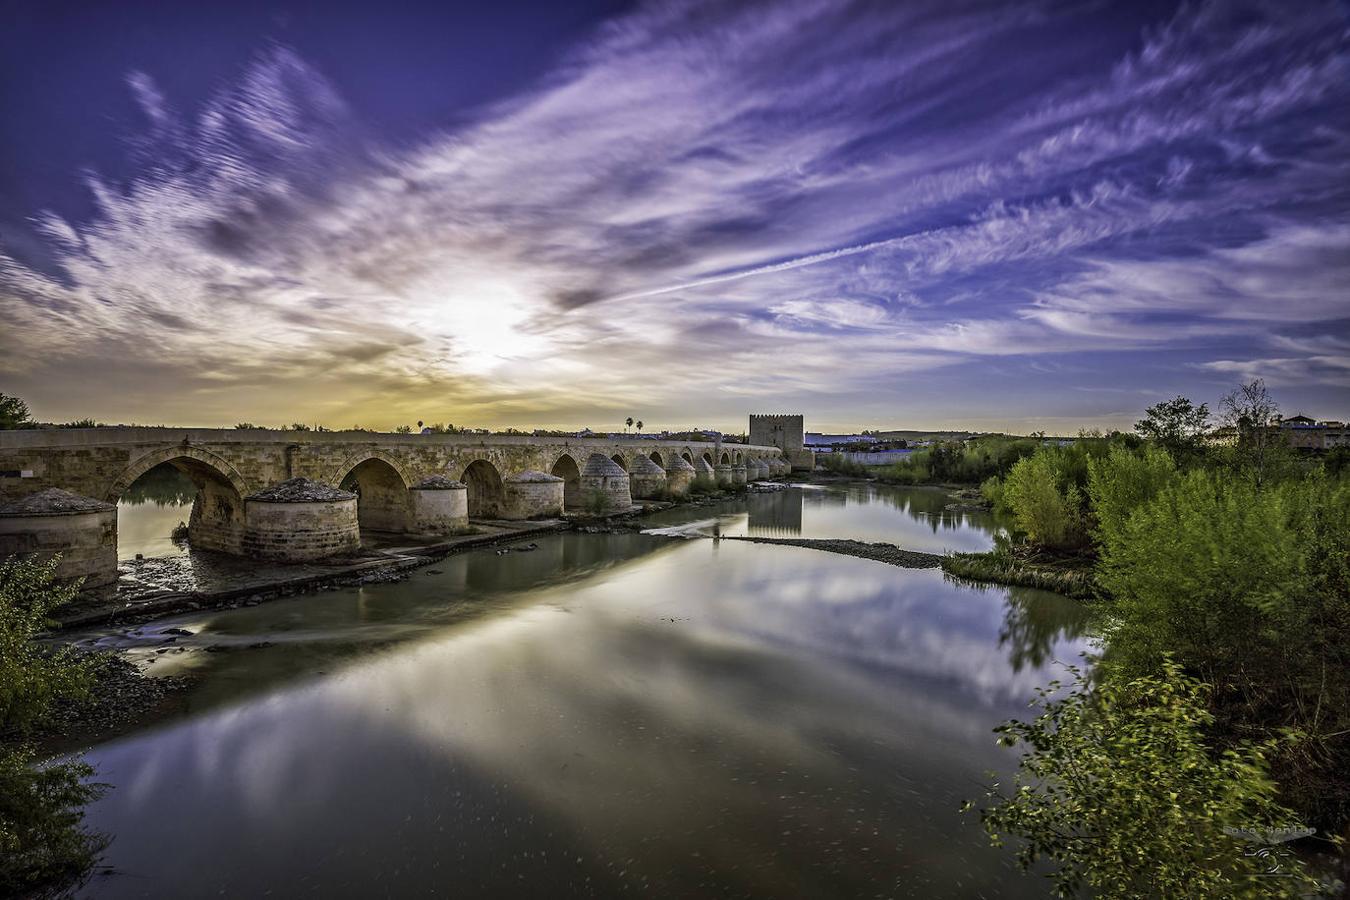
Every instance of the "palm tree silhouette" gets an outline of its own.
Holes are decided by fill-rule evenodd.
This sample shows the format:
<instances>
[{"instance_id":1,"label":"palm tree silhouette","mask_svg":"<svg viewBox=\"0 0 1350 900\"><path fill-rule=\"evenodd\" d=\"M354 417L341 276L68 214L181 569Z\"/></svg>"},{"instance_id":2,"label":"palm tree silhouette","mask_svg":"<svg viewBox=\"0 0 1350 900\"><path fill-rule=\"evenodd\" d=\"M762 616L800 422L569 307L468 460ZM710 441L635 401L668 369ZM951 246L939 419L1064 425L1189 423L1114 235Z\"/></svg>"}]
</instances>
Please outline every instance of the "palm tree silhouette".
<instances>
[{"instance_id":1,"label":"palm tree silhouette","mask_svg":"<svg viewBox=\"0 0 1350 900\"><path fill-rule=\"evenodd\" d=\"M639 419L635 424L636 429L638 433L641 433L643 426L643 422Z\"/></svg>"},{"instance_id":2,"label":"palm tree silhouette","mask_svg":"<svg viewBox=\"0 0 1350 900\"><path fill-rule=\"evenodd\" d=\"M625 432L627 433L628 428L632 427L634 423L634 420L631 416L626 419L626 425Z\"/></svg>"}]
</instances>

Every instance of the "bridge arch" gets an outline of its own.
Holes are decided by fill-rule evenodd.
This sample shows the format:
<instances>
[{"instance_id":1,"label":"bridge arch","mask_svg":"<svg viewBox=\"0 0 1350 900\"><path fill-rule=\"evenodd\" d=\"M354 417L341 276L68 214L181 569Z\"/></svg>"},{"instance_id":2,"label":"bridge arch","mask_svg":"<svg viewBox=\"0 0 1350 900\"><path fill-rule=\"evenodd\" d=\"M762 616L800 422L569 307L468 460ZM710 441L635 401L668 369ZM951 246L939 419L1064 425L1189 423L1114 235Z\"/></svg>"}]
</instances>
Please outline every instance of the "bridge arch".
<instances>
[{"instance_id":1,"label":"bridge arch","mask_svg":"<svg viewBox=\"0 0 1350 900\"><path fill-rule=\"evenodd\" d=\"M232 464L215 453L196 447L179 445L151 451L133 461L114 479L106 494L106 499L115 503L138 479L157 466L168 464L187 476L196 489L188 524L189 539L194 549L207 550L236 554L241 553L245 527L244 497L251 493L248 484Z\"/></svg>"},{"instance_id":2,"label":"bridge arch","mask_svg":"<svg viewBox=\"0 0 1350 900\"><path fill-rule=\"evenodd\" d=\"M576 509L582 507L583 503L580 485L580 469L575 459L569 453L563 453L553 464L550 470L550 474L564 479L564 509Z\"/></svg>"},{"instance_id":3,"label":"bridge arch","mask_svg":"<svg viewBox=\"0 0 1350 900\"><path fill-rule=\"evenodd\" d=\"M334 471L338 476L331 481L342 489L357 493L357 510L359 526L364 530L402 533L409 530L411 519L410 479L397 460L379 450L356 454L346 460Z\"/></svg>"},{"instance_id":4,"label":"bridge arch","mask_svg":"<svg viewBox=\"0 0 1350 900\"><path fill-rule=\"evenodd\" d=\"M692 451L688 448L684 448L680 454L683 459L691 464L694 462L694 456Z\"/></svg>"},{"instance_id":5,"label":"bridge arch","mask_svg":"<svg viewBox=\"0 0 1350 900\"><path fill-rule=\"evenodd\" d=\"M248 483L230 462L219 455L198 447L177 445L151 451L135 459L113 481L105 493L104 499L114 503L134 482L151 469L163 463L181 463L178 467L185 470L188 460L194 461L228 484L241 498L251 492Z\"/></svg>"},{"instance_id":6,"label":"bridge arch","mask_svg":"<svg viewBox=\"0 0 1350 900\"><path fill-rule=\"evenodd\" d=\"M470 518L496 518L501 516L504 510L505 494L501 474L495 465L487 459L479 458L469 463L459 479L467 486L467 510Z\"/></svg>"},{"instance_id":7,"label":"bridge arch","mask_svg":"<svg viewBox=\"0 0 1350 900\"><path fill-rule=\"evenodd\" d=\"M611 456L611 458L614 462L627 472L630 468L629 464L621 453L616 453Z\"/></svg>"},{"instance_id":8,"label":"bridge arch","mask_svg":"<svg viewBox=\"0 0 1350 900\"><path fill-rule=\"evenodd\" d=\"M718 464L723 465L731 465L731 456L729 452L723 451L719 457Z\"/></svg>"},{"instance_id":9,"label":"bridge arch","mask_svg":"<svg viewBox=\"0 0 1350 900\"><path fill-rule=\"evenodd\" d=\"M711 451L704 451L701 455L704 460L710 465L714 465L715 463L713 456Z\"/></svg>"},{"instance_id":10,"label":"bridge arch","mask_svg":"<svg viewBox=\"0 0 1350 900\"><path fill-rule=\"evenodd\" d=\"M663 457L659 450L652 450L648 457L656 464L664 469L664 462Z\"/></svg>"}]
</instances>

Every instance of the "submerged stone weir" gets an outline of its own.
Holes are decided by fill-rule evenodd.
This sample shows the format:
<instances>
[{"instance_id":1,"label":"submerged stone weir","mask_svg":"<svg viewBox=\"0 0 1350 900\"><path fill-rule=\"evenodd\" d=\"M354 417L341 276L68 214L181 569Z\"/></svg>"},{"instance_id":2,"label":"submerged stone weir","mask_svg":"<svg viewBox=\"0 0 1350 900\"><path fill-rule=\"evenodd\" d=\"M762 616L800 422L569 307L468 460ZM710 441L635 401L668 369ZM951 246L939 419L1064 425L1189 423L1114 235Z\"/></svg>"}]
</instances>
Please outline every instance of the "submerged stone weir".
<instances>
[{"instance_id":1,"label":"submerged stone weir","mask_svg":"<svg viewBox=\"0 0 1350 900\"><path fill-rule=\"evenodd\" d=\"M626 510L632 508L632 496L630 490L629 473L611 459L599 453L593 453L588 458L580 474L580 488L584 504L589 508L593 497L608 512Z\"/></svg>"},{"instance_id":2,"label":"submerged stone weir","mask_svg":"<svg viewBox=\"0 0 1350 900\"><path fill-rule=\"evenodd\" d=\"M118 577L116 547L117 505L56 488L47 488L0 507L0 560L12 555L31 556L45 561L59 553L55 574L59 580L68 582L82 579L82 591L101 596L113 591Z\"/></svg>"},{"instance_id":3,"label":"submerged stone weir","mask_svg":"<svg viewBox=\"0 0 1350 900\"><path fill-rule=\"evenodd\" d=\"M250 556L284 562L303 562L357 552L361 546L356 494L319 482L304 478L292 478L245 497L246 528L242 549Z\"/></svg>"},{"instance_id":4,"label":"submerged stone weir","mask_svg":"<svg viewBox=\"0 0 1350 900\"><path fill-rule=\"evenodd\" d=\"M437 535L450 535L462 533L468 529L467 490L466 485L445 475L429 475L410 487L411 530L415 533Z\"/></svg>"},{"instance_id":5,"label":"submerged stone weir","mask_svg":"<svg viewBox=\"0 0 1350 900\"><path fill-rule=\"evenodd\" d=\"M519 520L561 516L564 507L565 478L538 471L528 470L502 479L505 497L502 514L504 519Z\"/></svg>"},{"instance_id":6,"label":"submerged stone weir","mask_svg":"<svg viewBox=\"0 0 1350 900\"><path fill-rule=\"evenodd\" d=\"M667 490L667 475L664 469L646 456L637 455L629 471L630 493L634 499L650 499L659 497Z\"/></svg>"}]
</instances>

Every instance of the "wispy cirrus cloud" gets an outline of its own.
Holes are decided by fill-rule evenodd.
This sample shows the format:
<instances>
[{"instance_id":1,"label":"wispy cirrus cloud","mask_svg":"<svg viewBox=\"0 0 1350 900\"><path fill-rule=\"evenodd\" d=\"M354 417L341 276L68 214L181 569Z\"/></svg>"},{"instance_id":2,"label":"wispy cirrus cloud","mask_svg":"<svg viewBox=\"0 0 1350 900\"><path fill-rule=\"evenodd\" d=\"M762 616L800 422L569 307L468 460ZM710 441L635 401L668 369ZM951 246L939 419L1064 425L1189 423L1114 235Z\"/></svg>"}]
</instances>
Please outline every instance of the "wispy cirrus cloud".
<instances>
[{"instance_id":1,"label":"wispy cirrus cloud","mask_svg":"<svg viewBox=\"0 0 1350 900\"><path fill-rule=\"evenodd\" d=\"M187 115L174 111L172 87L133 67L126 81L146 120L132 145L140 168L125 184L86 174L96 212L79 222L39 213L32 224L56 265L26 264L0 250L0 312L8 323L0 368L38 401L73 412L76 395L128 417L256 418L259 403L281 420L312 410L339 423L449 417L499 424L612 423L625 408L649 408L648 421L735 423L749 406L798 404L821 423L981 415L1012 381L987 369L1088 352L1115 379L1157 378L1149 354L1163 354L1196 391L1222 376L1263 374L1314 399L1339 377L1336 354L1300 342L1347 338L1350 154L1346 19L1336 5L1194 4L1162 22L1116 23L1040 5L791 3L650 5L601 27L536 84L408 147L371 137L360 114L312 65L284 46L262 52L237 83ZM1060 398L1046 391L1007 416L1067 414ZM914 375L946 371L940 395L913 391ZM93 394L73 392L94 370L107 373Z\"/></svg>"}]
</instances>

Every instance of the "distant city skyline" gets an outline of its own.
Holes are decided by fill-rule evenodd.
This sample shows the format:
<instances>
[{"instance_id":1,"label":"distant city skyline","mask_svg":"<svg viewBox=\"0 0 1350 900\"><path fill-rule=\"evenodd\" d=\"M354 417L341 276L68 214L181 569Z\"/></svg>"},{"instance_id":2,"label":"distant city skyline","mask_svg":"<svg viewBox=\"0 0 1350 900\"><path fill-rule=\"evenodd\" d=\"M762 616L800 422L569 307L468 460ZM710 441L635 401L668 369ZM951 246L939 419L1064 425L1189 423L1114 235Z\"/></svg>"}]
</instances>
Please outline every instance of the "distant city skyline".
<instances>
[{"instance_id":1,"label":"distant city skyline","mask_svg":"<svg viewBox=\"0 0 1350 900\"><path fill-rule=\"evenodd\" d=\"M1350 24L1345 3L1037 3L915 2L595 3L568 4L204 4L8 3L0 48L0 392L25 398L35 418L197 426L302 422L389 429L421 419L492 428L621 428L629 414L657 430L690 422L740 433L750 412L802 412L811 432L905 429L1072 433L1081 428L1128 429L1147 406L1180 394L1211 405L1241 380L1264 378L1285 414L1340 419L1350 414Z\"/></svg>"}]
</instances>

